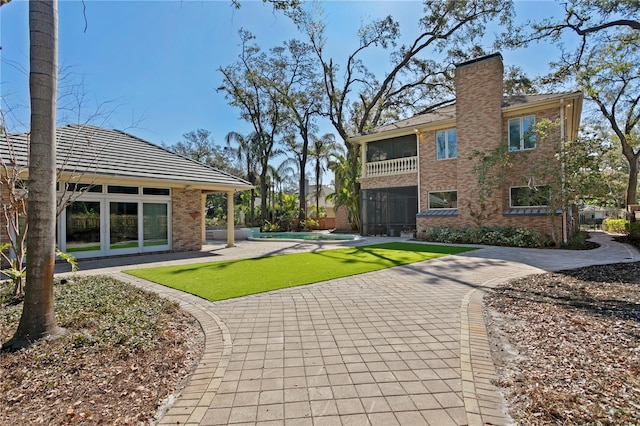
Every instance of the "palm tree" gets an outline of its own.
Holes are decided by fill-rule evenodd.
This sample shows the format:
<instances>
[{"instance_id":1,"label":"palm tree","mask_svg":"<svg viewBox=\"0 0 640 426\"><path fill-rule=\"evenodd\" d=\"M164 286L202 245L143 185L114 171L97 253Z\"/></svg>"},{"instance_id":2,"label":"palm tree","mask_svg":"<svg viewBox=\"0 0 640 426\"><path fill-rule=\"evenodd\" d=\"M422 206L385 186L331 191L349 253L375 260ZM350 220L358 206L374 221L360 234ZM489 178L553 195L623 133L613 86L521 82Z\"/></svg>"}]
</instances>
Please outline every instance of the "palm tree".
<instances>
[{"instance_id":1,"label":"palm tree","mask_svg":"<svg viewBox=\"0 0 640 426\"><path fill-rule=\"evenodd\" d=\"M254 131L247 136L244 136L239 133L231 131L226 135L225 140L228 148L233 150L239 162L246 167L246 178L248 182L255 186L257 181L258 175L257 170L259 163L258 147L259 139L258 135ZM250 225L254 227L255 221L255 201L256 195L255 188L252 187L250 201ZM233 148L232 143L235 142L239 147Z\"/></svg>"},{"instance_id":2,"label":"palm tree","mask_svg":"<svg viewBox=\"0 0 640 426\"><path fill-rule=\"evenodd\" d=\"M273 184L274 194L273 192L272 208L275 213L276 205L275 193L278 193L278 204L282 207L282 197L284 189L284 185L294 179L297 173L295 169L297 163L289 158L285 159L277 168L269 164L268 177L269 181Z\"/></svg>"},{"instance_id":3,"label":"palm tree","mask_svg":"<svg viewBox=\"0 0 640 426\"><path fill-rule=\"evenodd\" d=\"M55 187L56 183L56 121L58 22L57 0L29 1L30 59L30 79L31 121L29 167L29 182L27 208L27 217L29 221L29 231L27 237L28 254L26 264L27 281L23 310L17 330L11 340L2 347L16 349L28 346L33 342L44 337L52 337L63 333L64 329L58 326L54 315L53 282L55 259L56 199Z\"/></svg>"},{"instance_id":4,"label":"palm tree","mask_svg":"<svg viewBox=\"0 0 640 426\"><path fill-rule=\"evenodd\" d=\"M349 149L346 154L337 152L332 155L332 159L329 163L329 168L335 173L335 181L339 183L340 187L336 188L336 192L328 195L327 199L333 202L336 207L344 207L347 209L348 219L354 230L361 230L360 226L359 189L359 182L360 164L352 158L357 155L357 150L353 149ZM352 165L357 163L358 167L354 169Z\"/></svg>"},{"instance_id":5,"label":"palm tree","mask_svg":"<svg viewBox=\"0 0 640 426\"><path fill-rule=\"evenodd\" d=\"M319 200L322 188L322 174L325 172L331 157L338 149L334 134L328 133L319 138L315 136L312 137L313 145L310 155L314 160L315 164L314 175L315 173L315 199L316 213L319 219Z\"/></svg>"}]
</instances>

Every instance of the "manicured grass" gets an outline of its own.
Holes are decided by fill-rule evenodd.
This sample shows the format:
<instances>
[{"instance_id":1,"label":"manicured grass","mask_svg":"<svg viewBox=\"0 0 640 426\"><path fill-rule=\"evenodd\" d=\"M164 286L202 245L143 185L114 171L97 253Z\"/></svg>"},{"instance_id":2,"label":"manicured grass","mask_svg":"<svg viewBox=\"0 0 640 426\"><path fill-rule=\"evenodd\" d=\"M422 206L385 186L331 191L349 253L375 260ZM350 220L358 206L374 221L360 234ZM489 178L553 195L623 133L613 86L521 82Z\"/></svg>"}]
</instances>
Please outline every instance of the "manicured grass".
<instances>
[{"instance_id":1,"label":"manicured grass","mask_svg":"<svg viewBox=\"0 0 640 426\"><path fill-rule=\"evenodd\" d=\"M127 270L126 273L199 296L210 301L215 301L328 280L417 262L472 250L471 248L397 242L374 245L322 251L248 259L154 268Z\"/></svg>"}]
</instances>

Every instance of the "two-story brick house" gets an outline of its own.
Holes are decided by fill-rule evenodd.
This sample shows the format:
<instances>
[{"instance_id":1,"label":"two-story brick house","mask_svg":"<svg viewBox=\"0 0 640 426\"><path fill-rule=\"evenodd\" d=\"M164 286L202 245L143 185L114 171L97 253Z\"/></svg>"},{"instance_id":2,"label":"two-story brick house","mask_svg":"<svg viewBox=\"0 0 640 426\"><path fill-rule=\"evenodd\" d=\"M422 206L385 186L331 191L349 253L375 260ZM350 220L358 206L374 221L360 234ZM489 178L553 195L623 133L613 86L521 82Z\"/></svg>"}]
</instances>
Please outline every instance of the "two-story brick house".
<instances>
[{"instance_id":1,"label":"two-story brick house","mask_svg":"<svg viewBox=\"0 0 640 426\"><path fill-rule=\"evenodd\" d=\"M548 204L536 200L532 193L549 191L554 184L537 175L535 179L529 176L532 164L561 165L556 155L559 142L576 139L582 110L582 92L572 92L506 97L503 90L503 64L501 55L497 53L456 65L455 74L456 100L453 104L355 136L349 140L362 146L361 204L363 234L396 236L405 231L441 226L461 227L481 224L518 226L534 229L544 234L552 234L552 223L562 223L566 233L566 220L550 220L559 213L551 210ZM480 203L478 175L474 168L478 161L477 153L494 151L503 143L507 143L509 158L513 165L505 174L498 187ZM543 141L535 135L536 124L544 120L555 123Z\"/></svg>"}]
</instances>

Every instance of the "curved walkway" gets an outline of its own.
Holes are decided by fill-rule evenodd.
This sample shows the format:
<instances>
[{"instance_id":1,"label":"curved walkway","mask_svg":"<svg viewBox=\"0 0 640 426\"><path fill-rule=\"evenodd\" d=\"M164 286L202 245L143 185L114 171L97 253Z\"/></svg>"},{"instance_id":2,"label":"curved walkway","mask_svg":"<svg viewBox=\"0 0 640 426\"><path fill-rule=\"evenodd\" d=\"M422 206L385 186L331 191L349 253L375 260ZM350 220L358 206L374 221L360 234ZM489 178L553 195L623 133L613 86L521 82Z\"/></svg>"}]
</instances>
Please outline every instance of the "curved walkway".
<instances>
[{"instance_id":1,"label":"curved walkway","mask_svg":"<svg viewBox=\"0 0 640 426\"><path fill-rule=\"evenodd\" d=\"M591 237L602 245L599 249L587 251L546 250L485 247L458 255L335 280L214 303L122 274L118 265L102 270L98 261L93 270L90 261L80 265L87 273L110 272L123 279L177 300L200 321L206 336L205 353L189 383L161 420L160 424L304 424L457 425L508 424L511 420L503 414L503 400L491 381L495 374L482 313L483 290L513 278L546 271L574 268L589 265L640 260L640 255L634 248L611 241L607 234L593 233ZM238 247L227 249L209 247L210 254L217 254L221 260L271 253L318 249L316 244L240 242ZM167 254L164 259L154 258L163 264L200 261L213 259L175 259Z\"/></svg>"}]
</instances>

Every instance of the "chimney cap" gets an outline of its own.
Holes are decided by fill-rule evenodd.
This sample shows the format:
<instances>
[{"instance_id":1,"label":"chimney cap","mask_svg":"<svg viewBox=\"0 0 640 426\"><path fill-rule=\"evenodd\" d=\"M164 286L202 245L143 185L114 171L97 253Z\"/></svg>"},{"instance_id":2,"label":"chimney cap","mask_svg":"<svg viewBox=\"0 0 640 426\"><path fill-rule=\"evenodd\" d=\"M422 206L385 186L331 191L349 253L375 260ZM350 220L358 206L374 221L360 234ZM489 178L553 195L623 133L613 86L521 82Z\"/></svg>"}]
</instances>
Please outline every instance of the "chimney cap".
<instances>
[{"instance_id":1,"label":"chimney cap","mask_svg":"<svg viewBox=\"0 0 640 426\"><path fill-rule=\"evenodd\" d=\"M502 56L500 52L497 52L492 54L483 56L476 58L463 62L454 65L457 68L468 65L478 62L493 58L494 57L499 57L502 62Z\"/></svg>"}]
</instances>

